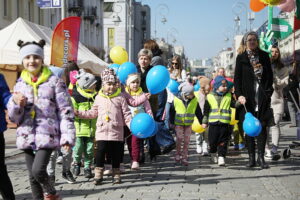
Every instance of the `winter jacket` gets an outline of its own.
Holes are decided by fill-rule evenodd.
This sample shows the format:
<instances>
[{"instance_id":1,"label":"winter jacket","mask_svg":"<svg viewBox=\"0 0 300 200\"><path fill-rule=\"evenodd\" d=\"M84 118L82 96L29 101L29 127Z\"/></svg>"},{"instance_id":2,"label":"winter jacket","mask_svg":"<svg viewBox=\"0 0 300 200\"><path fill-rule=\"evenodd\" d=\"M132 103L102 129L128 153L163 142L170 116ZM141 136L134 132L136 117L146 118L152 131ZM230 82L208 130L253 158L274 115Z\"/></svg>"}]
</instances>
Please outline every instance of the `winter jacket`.
<instances>
[{"instance_id":1,"label":"winter jacket","mask_svg":"<svg viewBox=\"0 0 300 200\"><path fill-rule=\"evenodd\" d=\"M131 113L125 98L121 93L120 88L115 93L109 96L104 95L101 89L97 96L91 110L87 111L78 111L78 117L88 119L92 119L97 117L96 130L96 140L98 141L102 140L103 141L124 141L123 127L125 124L130 128Z\"/></svg>"},{"instance_id":2,"label":"winter jacket","mask_svg":"<svg viewBox=\"0 0 300 200\"><path fill-rule=\"evenodd\" d=\"M287 67L285 67L278 69L279 68L274 68L274 84L273 82L274 91L271 97L271 108L273 108L274 115L275 114L283 114L284 110L284 105L283 88L287 86L288 82L289 75L289 71Z\"/></svg>"},{"instance_id":3,"label":"winter jacket","mask_svg":"<svg viewBox=\"0 0 300 200\"><path fill-rule=\"evenodd\" d=\"M11 121L18 124L16 144L18 149L31 149L36 150L45 148L48 149L54 149L66 144L73 146L75 139L74 114L69 94L66 86L63 80L51 74L47 79L38 86L36 92L34 89L22 76L19 78L14 88L14 92L20 92L27 98L27 102L24 108L15 104L12 97L8 103L8 114ZM49 70L46 66L42 68L42 72Z\"/></svg>"},{"instance_id":4,"label":"winter jacket","mask_svg":"<svg viewBox=\"0 0 300 200\"><path fill-rule=\"evenodd\" d=\"M11 94L8 87L3 75L1 73L0 75L0 109L0 133L4 132L7 128L7 124L6 122L4 109L5 111L6 107L6 106L11 96Z\"/></svg>"},{"instance_id":5,"label":"winter jacket","mask_svg":"<svg viewBox=\"0 0 300 200\"><path fill-rule=\"evenodd\" d=\"M94 102L97 93L88 93L77 86L76 85L73 89L71 100L72 100L73 108L76 110L83 111L90 110ZM93 137L95 136L96 126L96 119L83 119L76 117L75 118L76 137Z\"/></svg>"},{"instance_id":6,"label":"winter jacket","mask_svg":"<svg viewBox=\"0 0 300 200\"><path fill-rule=\"evenodd\" d=\"M256 95L255 88L256 78L255 80L254 70L250 62L246 51L237 56L236 60L236 64L234 76L234 83L235 93L237 97L242 96L246 97L246 107L248 112L255 113L256 103L255 99ZM269 54L261 50L258 50L259 62L263 66L263 70L261 80L261 85L258 90L258 118L261 122L265 124L270 124L269 120L273 118L273 114L270 109L271 96L273 92L273 86L272 88L273 80L273 74L270 61ZM237 118L242 122L244 119L245 114L245 110L242 106L237 111Z\"/></svg>"}]
</instances>

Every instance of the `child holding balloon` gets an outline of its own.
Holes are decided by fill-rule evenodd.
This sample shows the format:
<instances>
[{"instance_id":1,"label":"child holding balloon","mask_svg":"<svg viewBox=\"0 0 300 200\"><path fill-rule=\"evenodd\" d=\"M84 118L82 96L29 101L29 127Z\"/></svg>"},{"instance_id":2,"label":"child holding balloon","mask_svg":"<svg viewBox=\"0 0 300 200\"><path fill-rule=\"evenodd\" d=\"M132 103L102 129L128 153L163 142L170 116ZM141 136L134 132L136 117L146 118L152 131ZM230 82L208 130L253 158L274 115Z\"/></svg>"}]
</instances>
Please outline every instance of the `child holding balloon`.
<instances>
[{"instance_id":1,"label":"child holding balloon","mask_svg":"<svg viewBox=\"0 0 300 200\"><path fill-rule=\"evenodd\" d=\"M193 85L187 82L181 83L178 88L179 90L179 96L177 97L175 96L170 108L170 123L175 125L176 139L176 147L175 162L183 164L184 166L188 166L188 150L190 138L192 131L191 126L193 123L195 115L199 122L202 123L202 112L197 100L197 99L194 95L194 89Z\"/></svg>"},{"instance_id":2,"label":"child holding balloon","mask_svg":"<svg viewBox=\"0 0 300 200\"><path fill-rule=\"evenodd\" d=\"M126 127L125 128L125 135L129 135L131 136L127 137L127 144L130 155L132 162L131 169L136 170L140 169L139 168L140 147L140 139L134 135L130 135L130 130ZM139 74L130 74L127 79L126 82L126 87L125 89L128 94L135 99L140 97L140 96L144 94L141 87L140 88L141 78ZM150 104L148 100L146 100L146 101L138 106L129 106L131 113L132 117L139 113L147 113L151 116L153 117L153 115Z\"/></svg>"},{"instance_id":3,"label":"child holding balloon","mask_svg":"<svg viewBox=\"0 0 300 200\"><path fill-rule=\"evenodd\" d=\"M213 91L207 95L204 107L204 115L202 123L203 128L205 128L209 125L208 139L209 143L211 156L214 163L218 163L219 166L225 166L225 159L227 151L227 146L231 132L230 131L231 111L231 107L236 107L241 104L239 102L235 102L231 94L228 90L229 90L228 81L222 76L217 76L214 80ZM216 156L218 151L218 157Z\"/></svg>"},{"instance_id":4,"label":"child holding balloon","mask_svg":"<svg viewBox=\"0 0 300 200\"><path fill-rule=\"evenodd\" d=\"M99 185L103 180L104 165L105 157L105 153L108 153L110 157L112 162L113 172L113 183L117 184L121 183L120 168L120 164L121 156L123 149L123 144L124 138L123 127L125 124L130 128L131 113L125 98L121 93L121 89L117 87L119 81L113 69L106 68L101 74L102 86L101 90L99 92L91 109L87 111L79 111L75 110L76 115L81 118L90 119L97 118L96 129L96 138L97 146L95 171L94 182L95 185Z\"/></svg>"}]
</instances>

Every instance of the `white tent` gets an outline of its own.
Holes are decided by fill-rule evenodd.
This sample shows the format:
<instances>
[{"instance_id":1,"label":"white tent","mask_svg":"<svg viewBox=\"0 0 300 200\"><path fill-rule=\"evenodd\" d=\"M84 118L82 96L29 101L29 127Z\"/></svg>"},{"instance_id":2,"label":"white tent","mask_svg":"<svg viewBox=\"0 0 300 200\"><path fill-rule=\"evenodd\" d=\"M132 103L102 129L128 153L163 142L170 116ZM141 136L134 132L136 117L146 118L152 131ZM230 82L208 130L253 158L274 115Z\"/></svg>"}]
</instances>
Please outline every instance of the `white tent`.
<instances>
[{"instance_id":1,"label":"white tent","mask_svg":"<svg viewBox=\"0 0 300 200\"><path fill-rule=\"evenodd\" d=\"M19 48L17 45L18 40L22 39L21 40L25 42L30 41L38 41L43 38L46 42L44 49L45 57L44 61L46 65L50 65L50 55L52 31L50 28L35 24L21 18L19 18L8 26L0 31L0 64L15 65L20 65L21 63L19 56ZM95 55L81 43L79 43L78 56L77 62L80 68L90 69L93 73L98 74L102 71L104 67L109 65Z\"/></svg>"}]
</instances>

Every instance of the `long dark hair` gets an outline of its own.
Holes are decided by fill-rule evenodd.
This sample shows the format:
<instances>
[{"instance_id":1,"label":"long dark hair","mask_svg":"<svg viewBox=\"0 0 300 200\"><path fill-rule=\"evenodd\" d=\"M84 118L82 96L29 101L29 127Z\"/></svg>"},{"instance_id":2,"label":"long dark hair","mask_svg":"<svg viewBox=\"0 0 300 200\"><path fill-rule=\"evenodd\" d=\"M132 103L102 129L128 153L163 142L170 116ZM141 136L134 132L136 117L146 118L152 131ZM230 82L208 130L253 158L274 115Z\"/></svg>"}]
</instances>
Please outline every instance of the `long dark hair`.
<instances>
[{"instance_id":1,"label":"long dark hair","mask_svg":"<svg viewBox=\"0 0 300 200\"><path fill-rule=\"evenodd\" d=\"M277 59L275 59L271 58L271 63L275 65L275 69L276 68L280 69L284 67L284 63L283 65L281 58L281 54L280 50L278 46L272 46L272 49L277 49L279 53L279 55Z\"/></svg>"}]
</instances>

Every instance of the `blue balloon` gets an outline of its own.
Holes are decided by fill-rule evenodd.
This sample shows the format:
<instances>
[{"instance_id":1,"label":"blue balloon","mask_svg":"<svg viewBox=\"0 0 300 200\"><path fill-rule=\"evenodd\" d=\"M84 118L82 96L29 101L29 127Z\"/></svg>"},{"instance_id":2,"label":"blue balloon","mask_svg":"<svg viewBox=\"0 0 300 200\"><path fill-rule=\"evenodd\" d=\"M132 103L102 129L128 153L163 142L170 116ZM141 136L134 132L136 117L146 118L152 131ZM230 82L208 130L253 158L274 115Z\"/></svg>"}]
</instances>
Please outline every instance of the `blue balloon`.
<instances>
[{"instance_id":1,"label":"blue balloon","mask_svg":"<svg viewBox=\"0 0 300 200\"><path fill-rule=\"evenodd\" d=\"M111 68L115 71L115 72L117 76L120 65L115 63L113 64L112 64L108 67Z\"/></svg>"},{"instance_id":2,"label":"blue balloon","mask_svg":"<svg viewBox=\"0 0 300 200\"><path fill-rule=\"evenodd\" d=\"M154 136L154 134L155 136L158 131L158 127L157 122L154 121L155 125L155 127L153 131L153 132L150 137Z\"/></svg>"},{"instance_id":3,"label":"blue balloon","mask_svg":"<svg viewBox=\"0 0 300 200\"><path fill-rule=\"evenodd\" d=\"M126 62L122 64L119 68L118 73L117 75L121 82L121 83L125 85L126 83L127 78L129 74L137 73L137 69L135 64L131 62Z\"/></svg>"},{"instance_id":4,"label":"blue balloon","mask_svg":"<svg viewBox=\"0 0 300 200\"><path fill-rule=\"evenodd\" d=\"M200 88L200 86L199 79L194 86L194 91L198 91Z\"/></svg>"},{"instance_id":5,"label":"blue balloon","mask_svg":"<svg viewBox=\"0 0 300 200\"><path fill-rule=\"evenodd\" d=\"M166 67L161 65L157 65L150 69L146 77L146 84L148 89L151 94L156 94L164 90L167 86L170 80L170 76L169 72Z\"/></svg>"},{"instance_id":6,"label":"blue balloon","mask_svg":"<svg viewBox=\"0 0 300 200\"><path fill-rule=\"evenodd\" d=\"M133 135L139 138L147 138L152 136L155 131L155 122L154 120L149 114L145 113L138 113L138 114L134 116L130 124L130 129Z\"/></svg>"},{"instance_id":7,"label":"blue balloon","mask_svg":"<svg viewBox=\"0 0 300 200\"><path fill-rule=\"evenodd\" d=\"M171 92L175 94L179 93L178 92L179 83L175 80L174 79L170 79L169 83L168 83L167 87L170 91Z\"/></svg>"},{"instance_id":8,"label":"blue balloon","mask_svg":"<svg viewBox=\"0 0 300 200\"><path fill-rule=\"evenodd\" d=\"M260 121L256 118L249 112L248 111L245 115L245 119L243 123L243 129L244 131L248 136L255 137L259 135L262 129L262 127Z\"/></svg>"}]
</instances>

